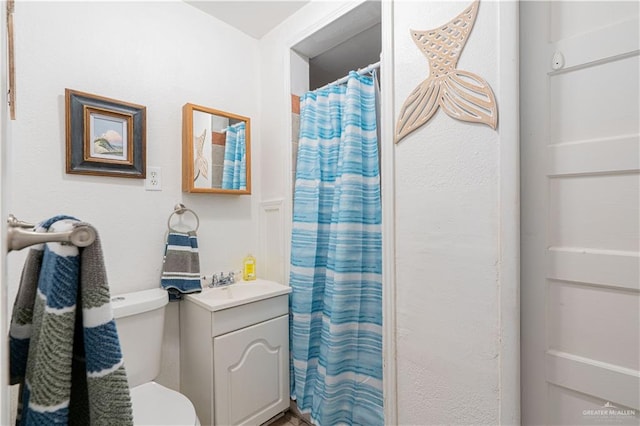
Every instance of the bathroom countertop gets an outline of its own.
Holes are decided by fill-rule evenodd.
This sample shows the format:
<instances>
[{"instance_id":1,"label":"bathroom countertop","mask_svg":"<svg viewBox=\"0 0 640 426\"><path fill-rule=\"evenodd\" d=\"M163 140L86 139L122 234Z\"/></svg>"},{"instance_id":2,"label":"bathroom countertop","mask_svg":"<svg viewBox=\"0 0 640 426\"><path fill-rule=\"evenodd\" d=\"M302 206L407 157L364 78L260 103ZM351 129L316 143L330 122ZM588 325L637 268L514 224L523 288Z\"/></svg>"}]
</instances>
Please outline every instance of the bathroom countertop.
<instances>
[{"instance_id":1,"label":"bathroom countertop","mask_svg":"<svg viewBox=\"0 0 640 426\"><path fill-rule=\"evenodd\" d=\"M292 291L291 287L280 284L276 282L262 279L257 279L250 281L242 281L229 285L220 287L206 288L200 293L185 295L186 299L208 310L213 312L270 298L287 294Z\"/></svg>"}]
</instances>

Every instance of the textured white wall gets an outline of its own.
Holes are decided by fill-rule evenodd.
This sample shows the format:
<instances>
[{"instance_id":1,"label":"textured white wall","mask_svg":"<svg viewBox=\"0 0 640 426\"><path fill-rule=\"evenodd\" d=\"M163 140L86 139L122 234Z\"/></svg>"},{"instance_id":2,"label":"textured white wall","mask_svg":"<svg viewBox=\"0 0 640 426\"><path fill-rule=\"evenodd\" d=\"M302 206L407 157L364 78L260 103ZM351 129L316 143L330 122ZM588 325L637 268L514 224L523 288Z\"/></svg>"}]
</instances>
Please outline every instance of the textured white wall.
<instances>
[{"instance_id":1,"label":"textured white wall","mask_svg":"<svg viewBox=\"0 0 640 426\"><path fill-rule=\"evenodd\" d=\"M291 93L298 96L301 96L309 90L309 64L308 59L293 51L291 51Z\"/></svg>"},{"instance_id":2,"label":"textured white wall","mask_svg":"<svg viewBox=\"0 0 640 426\"><path fill-rule=\"evenodd\" d=\"M400 424L499 424L501 419L500 408L500 259L501 219L513 223L518 216L501 218L500 144L518 142L501 140L500 133L484 125L465 123L453 119L440 110L427 124L401 141L395 150L395 178L396 248L398 411ZM394 14L395 101L396 118L408 94L428 76L428 61L411 39L408 29L427 30L441 26L463 11L471 2L403 2L395 3ZM515 45L515 34L500 34L499 19L500 3L484 1L480 5L478 17L458 64L458 69L470 71L484 77L493 88L499 107L506 98L516 98L516 92L501 93L499 37L512 37ZM504 176L515 182L516 176ZM516 376L518 371L510 371L509 375Z\"/></svg>"},{"instance_id":3,"label":"textured white wall","mask_svg":"<svg viewBox=\"0 0 640 426\"><path fill-rule=\"evenodd\" d=\"M191 102L252 117L252 129L259 129L259 64L256 40L180 1L156 2L17 2L15 16L18 120L12 123L11 148L7 158L9 179L8 210L24 220L36 221L61 213L70 214L94 224L101 236L112 294L158 287L167 221L176 203L181 202L196 211L200 218L199 238L202 270L208 274L240 268L243 257L257 247L257 203L260 187L259 178L254 180L252 196L185 194L181 193L181 110L184 103ZM65 87L147 106L147 165L162 167L162 192L145 191L143 180L65 174ZM11 302L16 291L26 250L9 255L9 284ZM165 382L177 387L177 350L164 360L170 367ZM252 143L254 155L260 157L260 132L253 130ZM177 347L177 330L169 327L168 348ZM177 323L177 308L170 307L167 324ZM253 176L259 176L259 161L253 161Z\"/></svg>"}]
</instances>

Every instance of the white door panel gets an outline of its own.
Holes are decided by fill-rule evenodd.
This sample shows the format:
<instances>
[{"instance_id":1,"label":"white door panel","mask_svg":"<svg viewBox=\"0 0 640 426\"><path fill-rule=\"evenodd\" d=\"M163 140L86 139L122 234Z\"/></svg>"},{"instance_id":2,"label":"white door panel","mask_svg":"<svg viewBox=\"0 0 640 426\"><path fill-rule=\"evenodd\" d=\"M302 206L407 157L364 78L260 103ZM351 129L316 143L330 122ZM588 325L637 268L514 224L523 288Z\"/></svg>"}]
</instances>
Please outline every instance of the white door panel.
<instances>
[{"instance_id":1,"label":"white door panel","mask_svg":"<svg viewBox=\"0 0 640 426\"><path fill-rule=\"evenodd\" d=\"M550 23L549 37L552 42L558 42L582 35L592 34L606 27L629 20L638 14L638 3L631 1L607 1L593 2L588 1L550 1L549 19Z\"/></svg>"},{"instance_id":2,"label":"white door panel","mask_svg":"<svg viewBox=\"0 0 640 426\"><path fill-rule=\"evenodd\" d=\"M632 7L635 11L628 14L623 21L614 23L598 28L593 28L582 34L560 39L550 45L554 50L562 53L564 60L564 68L561 72L565 72L575 67L583 67L596 63L609 61L617 57L624 57L636 55L640 45L640 40L631 34L638 29L637 5L632 2L625 2L625 8ZM621 2L596 2L584 4L576 1L575 6L589 11L595 6L604 3L607 8L618 8ZM564 0L556 3L563 4L568 4L572 2ZM590 15L595 12L591 11L585 15ZM581 14L580 18L586 16Z\"/></svg>"},{"instance_id":3,"label":"white door panel","mask_svg":"<svg viewBox=\"0 0 640 426\"><path fill-rule=\"evenodd\" d=\"M638 125L637 118L640 111L637 97L632 96L639 91L639 57L634 56L562 73L554 73L549 77L550 85L550 145L591 141L619 136L638 135Z\"/></svg>"},{"instance_id":4,"label":"white door panel","mask_svg":"<svg viewBox=\"0 0 640 426\"><path fill-rule=\"evenodd\" d=\"M613 250L637 252L640 232L640 224L638 220L640 216L640 187L637 173L621 174L602 174L565 177L550 177L549 182L549 192L548 209L549 213L548 238L548 245L552 247L567 247L583 249Z\"/></svg>"},{"instance_id":5,"label":"white door panel","mask_svg":"<svg viewBox=\"0 0 640 426\"><path fill-rule=\"evenodd\" d=\"M561 352L578 355L605 363L635 370L639 370L640 345L638 343L637 328L627 326L637 320L637 310L640 300L637 292L620 291L605 287L583 285L585 284L549 280L548 297L548 345L549 351ZM627 342L636 343L627 346L627 350L610 350L620 346L622 341L625 347ZM616 310L618 315L611 315Z\"/></svg>"},{"instance_id":6,"label":"white door panel","mask_svg":"<svg viewBox=\"0 0 640 426\"><path fill-rule=\"evenodd\" d=\"M595 396L606 402L600 407L602 408L609 404L619 408L623 406L635 409L633 415L637 418L638 383L637 370L626 369L618 366L571 354L552 350L548 350L546 354L546 373L545 377L550 387L559 386L574 390L587 395ZM608 423L618 419L623 416L610 416ZM559 424L556 419L550 418L548 424ZM589 418L585 417L583 423L587 424Z\"/></svg>"},{"instance_id":7,"label":"white door panel","mask_svg":"<svg viewBox=\"0 0 640 426\"><path fill-rule=\"evenodd\" d=\"M611 286L631 290L640 291L640 260L636 252L631 251L627 252L600 250L593 250L570 248L550 247L547 253L547 264L548 278L563 281L570 281L583 283L588 282L594 285Z\"/></svg>"},{"instance_id":8,"label":"white door panel","mask_svg":"<svg viewBox=\"0 0 640 426\"><path fill-rule=\"evenodd\" d=\"M603 403L601 399L558 386L549 387L548 404L549 419L554 419L555 424L562 425L574 425L597 426L605 425L626 426L638 426L638 418L631 416L617 416L615 422L608 421L607 417L598 415L598 411L603 409Z\"/></svg>"},{"instance_id":9,"label":"white door panel","mask_svg":"<svg viewBox=\"0 0 640 426\"><path fill-rule=\"evenodd\" d=\"M608 138L603 138L588 140L583 140L577 143L566 143L547 146L547 157L548 175L553 176L591 173L592 174L605 173L613 171L622 172L632 172L640 168L640 136L633 134Z\"/></svg>"},{"instance_id":10,"label":"white door panel","mask_svg":"<svg viewBox=\"0 0 640 426\"><path fill-rule=\"evenodd\" d=\"M522 265L521 288L522 334L522 424L638 424L640 420L640 40L639 2L555 2L521 2L521 79ZM559 69L553 69L552 58L559 53L565 64Z\"/></svg>"}]
</instances>

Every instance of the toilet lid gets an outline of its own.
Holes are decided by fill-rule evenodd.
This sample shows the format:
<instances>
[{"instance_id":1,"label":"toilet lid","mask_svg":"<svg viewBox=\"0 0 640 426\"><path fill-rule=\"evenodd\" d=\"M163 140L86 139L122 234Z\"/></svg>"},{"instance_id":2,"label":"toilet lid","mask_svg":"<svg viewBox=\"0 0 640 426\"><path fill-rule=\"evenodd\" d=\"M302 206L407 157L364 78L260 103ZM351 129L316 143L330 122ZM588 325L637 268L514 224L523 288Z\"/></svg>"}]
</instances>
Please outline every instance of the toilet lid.
<instances>
[{"instance_id":1,"label":"toilet lid","mask_svg":"<svg viewBox=\"0 0 640 426\"><path fill-rule=\"evenodd\" d=\"M134 425L187 425L191 426L196 425L196 415L194 407L188 398L180 393L167 388L154 382L149 382L130 389L133 409Z\"/></svg>"}]
</instances>

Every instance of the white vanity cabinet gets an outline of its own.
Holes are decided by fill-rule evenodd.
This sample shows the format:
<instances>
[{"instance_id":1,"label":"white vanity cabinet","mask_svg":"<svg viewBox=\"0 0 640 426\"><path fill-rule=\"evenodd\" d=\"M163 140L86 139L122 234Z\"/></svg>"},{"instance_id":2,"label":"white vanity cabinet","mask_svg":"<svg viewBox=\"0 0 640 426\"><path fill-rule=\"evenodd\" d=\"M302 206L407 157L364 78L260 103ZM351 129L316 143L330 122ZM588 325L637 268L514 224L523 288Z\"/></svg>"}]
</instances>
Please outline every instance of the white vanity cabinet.
<instances>
[{"instance_id":1,"label":"white vanity cabinet","mask_svg":"<svg viewBox=\"0 0 640 426\"><path fill-rule=\"evenodd\" d=\"M288 407L288 379L288 364L289 360L288 323L288 316L286 315L214 338L214 376L215 424L223 425L260 424ZM282 407L283 399L286 405Z\"/></svg>"},{"instance_id":2,"label":"white vanity cabinet","mask_svg":"<svg viewBox=\"0 0 640 426\"><path fill-rule=\"evenodd\" d=\"M208 290L198 295L190 295L180 302L181 390L193 403L202 425L228 426L233 425L260 425L289 407L289 352L288 287L279 285L282 294L267 293L263 299L254 297L248 302L246 298L246 288L234 292L234 286L251 284L233 284L230 288ZM229 296L224 292L230 290Z\"/></svg>"}]
</instances>

